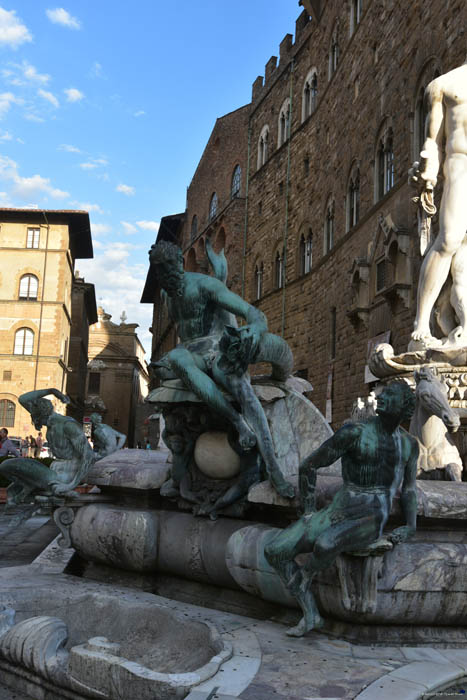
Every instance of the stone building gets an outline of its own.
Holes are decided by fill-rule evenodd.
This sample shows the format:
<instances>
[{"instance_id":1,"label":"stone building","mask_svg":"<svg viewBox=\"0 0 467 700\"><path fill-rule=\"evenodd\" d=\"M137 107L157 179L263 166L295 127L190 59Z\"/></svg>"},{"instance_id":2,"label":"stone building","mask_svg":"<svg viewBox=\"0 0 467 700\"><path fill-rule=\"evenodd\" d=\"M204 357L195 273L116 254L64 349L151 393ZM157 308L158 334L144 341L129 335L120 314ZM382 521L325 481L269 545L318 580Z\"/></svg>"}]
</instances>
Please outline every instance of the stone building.
<instances>
[{"instance_id":1,"label":"stone building","mask_svg":"<svg viewBox=\"0 0 467 700\"><path fill-rule=\"evenodd\" d=\"M424 140L424 89L430 80L462 63L465 58L465 4L460 0L406 3L382 0L302 1L304 9L297 19L294 38L288 33L280 43L279 57L273 56L266 63L264 76L254 80L251 104L237 111L249 117L243 128L243 152L239 129L217 141L215 127L194 177L211 172L187 200L186 220L179 239L188 269L205 269L202 253L206 233L219 230L224 210L211 208L213 193L226 190L232 147L248 157L242 171L242 186L247 188L243 209L244 228L224 228L228 261L238 289L267 315L270 330L283 335L293 349L296 372L312 381L314 402L336 428L346 419L357 396L367 396L373 378L366 367L369 347L379 339L391 342L397 353L407 349L415 311L417 283L421 259L407 173ZM194 214L207 211L213 214L192 236L191 227ZM154 334L153 358L159 357L158 334ZM214 167L219 162L227 163L224 171ZM155 315L160 303L155 300Z\"/></svg>"},{"instance_id":2,"label":"stone building","mask_svg":"<svg viewBox=\"0 0 467 700\"><path fill-rule=\"evenodd\" d=\"M148 382L149 378L144 357L144 349L136 333L137 324L126 323L124 313L120 324L113 323L109 314L99 307L97 311L98 321L89 328L89 355L87 389L85 402L86 412L85 422L89 419L90 412L101 413L104 422L127 435L127 446L135 447L135 436L137 431L136 420L137 407L147 394Z\"/></svg>"},{"instance_id":3,"label":"stone building","mask_svg":"<svg viewBox=\"0 0 467 700\"><path fill-rule=\"evenodd\" d=\"M73 366L74 358L71 353L70 340L72 333L74 269L75 259L93 257L89 214L84 211L70 211L23 209L0 209L0 249L1 253L0 276L0 375L2 382L0 393L0 424L7 427L11 436L21 436L35 432L28 413L18 404L18 396L29 390L54 387L64 392L68 390L67 377L79 368ZM65 405L56 401L56 410L65 412ZM92 299L94 292L90 285L87 294ZM92 320L92 310L85 323ZM76 386L77 393L83 389Z\"/></svg>"}]
</instances>

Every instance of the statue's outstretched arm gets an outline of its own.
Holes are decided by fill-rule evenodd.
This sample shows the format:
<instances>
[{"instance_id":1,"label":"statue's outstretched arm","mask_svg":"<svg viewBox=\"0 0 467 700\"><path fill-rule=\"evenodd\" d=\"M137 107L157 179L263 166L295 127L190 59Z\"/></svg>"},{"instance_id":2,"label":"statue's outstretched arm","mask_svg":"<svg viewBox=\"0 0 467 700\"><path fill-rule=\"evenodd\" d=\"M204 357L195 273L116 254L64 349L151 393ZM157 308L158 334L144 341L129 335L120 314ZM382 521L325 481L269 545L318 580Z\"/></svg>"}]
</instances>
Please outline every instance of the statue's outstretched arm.
<instances>
[{"instance_id":1,"label":"statue's outstretched arm","mask_svg":"<svg viewBox=\"0 0 467 700\"><path fill-rule=\"evenodd\" d=\"M318 448L302 461L299 467L299 488L301 505L304 513L315 511L315 497L316 471L320 468L329 466L349 451L357 440L360 433L360 428L358 424L349 423L345 425L341 428Z\"/></svg>"},{"instance_id":2,"label":"statue's outstretched arm","mask_svg":"<svg viewBox=\"0 0 467 700\"><path fill-rule=\"evenodd\" d=\"M53 395L54 396L64 403L70 403L70 399L64 394L55 388L47 388L49 389L44 389L27 392L21 395L18 400L21 405L29 411L32 404L38 399L43 398L49 395Z\"/></svg>"}]
</instances>

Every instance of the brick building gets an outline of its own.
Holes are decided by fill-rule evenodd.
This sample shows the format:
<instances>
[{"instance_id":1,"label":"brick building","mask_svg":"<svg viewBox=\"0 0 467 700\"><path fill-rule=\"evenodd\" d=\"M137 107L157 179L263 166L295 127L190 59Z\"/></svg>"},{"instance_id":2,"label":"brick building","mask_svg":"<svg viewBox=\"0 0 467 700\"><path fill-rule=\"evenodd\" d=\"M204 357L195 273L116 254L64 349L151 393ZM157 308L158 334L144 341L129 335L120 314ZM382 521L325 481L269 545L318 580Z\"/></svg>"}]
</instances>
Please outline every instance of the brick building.
<instances>
[{"instance_id":1,"label":"brick building","mask_svg":"<svg viewBox=\"0 0 467 700\"><path fill-rule=\"evenodd\" d=\"M144 349L136 333L137 324L126 323L123 315L120 324L113 323L109 315L100 306L97 311L97 322L89 328L89 348L88 379L85 403L87 418L91 412L101 413L104 422L128 436L128 447L135 447L135 435L137 431L136 420L137 407L147 394L148 378L144 356Z\"/></svg>"},{"instance_id":2,"label":"brick building","mask_svg":"<svg viewBox=\"0 0 467 700\"><path fill-rule=\"evenodd\" d=\"M2 382L0 393L0 424L7 427L11 436L22 436L33 432L29 414L18 404L18 396L29 390L54 387L66 392L68 388L67 377L73 369L70 342L73 312L72 299L75 259L91 258L93 254L88 212L26 209L0 209L0 249L1 253L0 276L0 375ZM65 405L55 401L57 410L64 413ZM88 293L92 298L95 291L90 285ZM81 322L90 323L89 317L81 317ZM77 394L84 389L76 385Z\"/></svg>"},{"instance_id":3,"label":"brick building","mask_svg":"<svg viewBox=\"0 0 467 700\"><path fill-rule=\"evenodd\" d=\"M369 344L377 338L388 340L398 353L407 349L415 311L417 283L421 261L407 172L423 141L424 119L423 91L429 81L465 61L465 4L460 0L404 3L400 0L358 0L321 2L302 0L303 10L296 22L295 39L288 33L280 44L279 60L273 55L266 64L265 75L254 80L251 104L233 113L248 117L229 134L227 121L221 138L217 139L218 120L190 186L185 222L178 235L188 269L206 269L202 254L205 235L222 230L234 289L265 311L271 331L282 334L293 348L296 371L310 380L314 387L313 400L337 428L348 416L355 397L367 394L371 384L366 365ZM224 207L212 208L213 193L226 192L236 148L242 169L243 227L239 210L236 226L223 227ZM194 214L205 217L194 236L191 228ZM161 356L158 333L154 334L153 357ZM156 315L160 302L154 296Z\"/></svg>"}]
</instances>

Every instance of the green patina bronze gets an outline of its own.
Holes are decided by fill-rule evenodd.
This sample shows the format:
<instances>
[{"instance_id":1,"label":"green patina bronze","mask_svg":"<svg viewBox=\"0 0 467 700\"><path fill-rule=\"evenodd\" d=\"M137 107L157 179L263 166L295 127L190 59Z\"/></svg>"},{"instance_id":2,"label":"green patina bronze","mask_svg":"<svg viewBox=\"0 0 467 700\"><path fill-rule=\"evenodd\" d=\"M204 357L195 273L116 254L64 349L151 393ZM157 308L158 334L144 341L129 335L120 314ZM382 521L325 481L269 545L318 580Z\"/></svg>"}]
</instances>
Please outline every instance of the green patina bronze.
<instances>
[{"instance_id":1,"label":"green patina bronze","mask_svg":"<svg viewBox=\"0 0 467 700\"><path fill-rule=\"evenodd\" d=\"M46 435L54 460L49 468L37 460L26 458L14 458L4 461L0 466L0 473L12 482L7 490L7 501L9 505L25 503L37 494L48 496L75 496L73 489L84 481L92 465L103 456L102 449L107 455L119 447L119 439L112 441L106 432L98 453L93 451L79 423L71 417L62 415L55 412L51 401L44 397L51 394L67 405L71 400L55 388L40 390L27 392L19 397L20 404L31 414L32 420L37 430L46 425ZM100 425L101 430L107 428L114 433L112 427Z\"/></svg>"},{"instance_id":2,"label":"green patina bronze","mask_svg":"<svg viewBox=\"0 0 467 700\"><path fill-rule=\"evenodd\" d=\"M401 486L401 503L406 525L397 528L386 537L394 543L403 542L415 533L417 502L415 483L417 469L418 441L399 426L413 414L416 399L408 385L402 382L393 382L378 396L377 415L367 422L346 424L300 464L299 475L300 498L304 514L299 520L275 536L266 544L264 552L267 560L277 571L302 608L303 616L298 625L287 632L291 636L301 636L310 630L322 627L324 622L317 608L311 589L311 582L317 572L330 566L341 552L354 552L363 550L380 538L388 519L395 493ZM329 466L341 457L343 484L330 505L319 511L315 511L315 495L316 473L319 468ZM295 560L298 554L311 553L305 566L299 566Z\"/></svg>"},{"instance_id":3,"label":"green patina bronze","mask_svg":"<svg viewBox=\"0 0 467 700\"><path fill-rule=\"evenodd\" d=\"M252 449L256 445L263 459L272 484L281 495L291 499L294 495L293 486L285 480L278 464L270 431L263 409L251 386L247 365L266 361L272 365L272 378L284 381L290 374L293 363L291 350L283 339L268 332L266 318L262 312L228 289L225 283L226 267L224 255L215 255L208 240L206 250L216 276L184 271L181 250L173 244L163 241L153 246L150 252L150 261L155 267L167 304L170 318L176 325L180 343L152 366L165 378L178 378L215 413L227 420L237 431L239 447L244 450ZM223 394L222 389L231 395L241 409L237 411ZM237 329L236 316L245 320L247 324ZM175 478L172 485L176 490L180 485Z\"/></svg>"}]
</instances>

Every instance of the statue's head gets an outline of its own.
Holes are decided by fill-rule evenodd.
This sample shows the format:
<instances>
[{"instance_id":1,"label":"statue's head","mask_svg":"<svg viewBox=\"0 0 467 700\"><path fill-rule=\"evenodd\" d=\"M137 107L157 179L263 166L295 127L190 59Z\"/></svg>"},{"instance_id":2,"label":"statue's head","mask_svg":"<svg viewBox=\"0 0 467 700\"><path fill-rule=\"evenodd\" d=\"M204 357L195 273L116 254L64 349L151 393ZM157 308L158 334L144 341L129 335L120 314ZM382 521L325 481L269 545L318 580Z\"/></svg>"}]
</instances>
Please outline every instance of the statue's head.
<instances>
[{"instance_id":1,"label":"statue's head","mask_svg":"<svg viewBox=\"0 0 467 700\"><path fill-rule=\"evenodd\" d=\"M378 415L384 414L396 417L402 422L411 418L415 410L415 405L416 401L414 392L405 381L393 381L377 396L377 407L376 411Z\"/></svg>"},{"instance_id":2,"label":"statue's head","mask_svg":"<svg viewBox=\"0 0 467 700\"><path fill-rule=\"evenodd\" d=\"M184 271L183 266L183 258L181 249L173 243L166 241L161 241L151 247L149 254L151 264L156 267L158 278L162 287L169 296L181 295L182 292Z\"/></svg>"},{"instance_id":3,"label":"statue's head","mask_svg":"<svg viewBox=\"0 0 467 700\"><path fill-rule=\"evenodd\" d=\"M52 401L44 398L39 398L34 401L30 411L33 422L36 429L39 430L41 429L43 425L48 425L48 419L54 413Z\"/></svg>"},{"instance_id":4,"label":"statue's head","mask_svg":"<svg viewBox=\"0 0 467 700\"><path fill-rule=\"evenodd\" d=\"M96 413L92 413L90 416L90 419L93 426L102 423L102 417L100 414Z\"/></svg>"}]
</instances>

